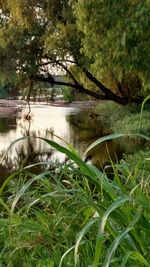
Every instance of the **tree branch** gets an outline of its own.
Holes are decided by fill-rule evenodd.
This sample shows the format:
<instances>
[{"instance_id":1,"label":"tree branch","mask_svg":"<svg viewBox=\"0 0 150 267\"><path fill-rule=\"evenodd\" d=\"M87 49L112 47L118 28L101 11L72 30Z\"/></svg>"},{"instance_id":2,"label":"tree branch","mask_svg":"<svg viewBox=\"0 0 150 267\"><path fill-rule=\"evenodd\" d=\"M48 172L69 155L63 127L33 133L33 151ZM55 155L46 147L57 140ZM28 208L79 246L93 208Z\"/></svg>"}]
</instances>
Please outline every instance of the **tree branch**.
<instances>
[{"instance_id":1,"label":"tree branch","mask_svg":"<svg viewBox=\"0 0 150 267\"><path fill-rule=\"evenodd\" d=\"M104 86L100 81L96 79L97 78L93 76L87 69L84 68L82 69L85 74L89 80L93 83L100 89L107 99L113 100L119 103L126 104L126 99L125 97L123 98L115 94L109 89Z\"/></svg>"},{"instance_id":2,"label":"tree branch","mask_svg":"<svg viewBox=\"0 0 150 267\"><path fill-rule=\"evenodd\" d=\"M74 63L79 67L81 68L81 69L89 80L100 89L102 94L100 94L96 93L96 94L101 96L101 98L103 93L105 97L105 99L111 99L119 103L126 104L126 99L124 95L123 96L123 92L120 87L118 88L122 96L123 97L116 95L118 94L113 93L110 89L106 88L94 75L85 68L82 68L83 67L79 64L71 60L67 60L66 62ZM84 88L75 78L69 69L63 64L64 63L59 62L64 60L53 60L42 64L40 65L42 66L50 64L54 64L58 65L66 71L72 79L75 84L78 87L77 91L80 88ZM85 89L86 91L89 89ZM91 92L90 89L89 91ZM65 60L64 61L65 63Z\"/></svg>"},{"instance_id":3,"label":"tree branch","mask_svg":"<svg viewBox=\"0 0 150 267\"><path fill-rule=\"evenodd\" d=\"M51 77L46 77L39 75L34 77L34 80L39 81L47 82L53 85L64 86L70 87L76 89L78 92L83 93L87 95L89 95L97 99L106 100L106 97L104 95L100 95L100 94L95 92L88 89L85 89L82 85L78 84L65 82L61 81L57 81L55 80Z\"/></svg>"},{"instance_id":4,"label":"tree branch","mask_svg":"<svg viewBox=\"0 0 150 267\"><path fill-rule=\"evenodd\" d=\"M79 85L79 84L71 72L64 64L59 61L56 61L56 64L63 68L66 72L67 73L68 73L71 78L74 82L74 83Z\"/></svg>"},{"instance_id":5,"label":"tree branch","mask_svg":"<svg viewBox=\"0 0 150 267\"><path fill-rule=\"evenodd\" d=\"M112 77L112 78L116 84L117 86L117 88L119 92L122 97L125 97L125 93L123 89L122 84L120 82L115 76L112 70L110 70L110 74Z\"/></svg>"}]
</instances>

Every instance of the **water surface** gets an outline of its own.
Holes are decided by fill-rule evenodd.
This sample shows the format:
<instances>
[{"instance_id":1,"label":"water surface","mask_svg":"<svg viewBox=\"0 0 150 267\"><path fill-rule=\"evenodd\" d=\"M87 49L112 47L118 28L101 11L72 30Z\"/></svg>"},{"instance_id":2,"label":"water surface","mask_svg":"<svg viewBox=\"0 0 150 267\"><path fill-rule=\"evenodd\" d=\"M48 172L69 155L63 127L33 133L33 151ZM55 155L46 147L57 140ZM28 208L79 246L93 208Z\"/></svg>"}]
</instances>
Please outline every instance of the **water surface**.
<instances>
[{"instance_id":1,"label":"water surface","mask_svg":"<svg viewBox=\"0 0 150 267\"><path fill-rule=\"evenodd\" d=\"M26 136L30 136L34 137L37 136L51 139L58 142L63 145L65 145L64 140L72 144L78 151L81 155L86 148L90 144L98 138L107 134L111 129L104 129L100 122L95 118L90 116L90 112L86 110L79 111L79 109L70 107L54 107L54 106L35 104L31 106L32 119L29 121L24 118L24 114L28 111L24 109L19 116L10 118L0 118L0 157L2 158L10 144L17 139ZM22 167L36 163L46 161L50 163L46 165L47 168L52 167L54 161L58 160L62 162L66 160L65 155L55 152L44 142L35 138L19 141L14 144L12 148L8 150L7 154L5 156L3 161L0 165L0 177L2 181L12 170L16 170L20 165ZM106 165L111 159L116 161L116 160L121 158L123 153L129 153L129 147L118 140L116 141L110 141L99 146L88 155L88 157L97 167ZM41 165L41 171L44 170L45 166ZM34 172L39 172L36 166ZM59 136L61 139L57 138L55 135Z\"/></svg>"}]
</instances>

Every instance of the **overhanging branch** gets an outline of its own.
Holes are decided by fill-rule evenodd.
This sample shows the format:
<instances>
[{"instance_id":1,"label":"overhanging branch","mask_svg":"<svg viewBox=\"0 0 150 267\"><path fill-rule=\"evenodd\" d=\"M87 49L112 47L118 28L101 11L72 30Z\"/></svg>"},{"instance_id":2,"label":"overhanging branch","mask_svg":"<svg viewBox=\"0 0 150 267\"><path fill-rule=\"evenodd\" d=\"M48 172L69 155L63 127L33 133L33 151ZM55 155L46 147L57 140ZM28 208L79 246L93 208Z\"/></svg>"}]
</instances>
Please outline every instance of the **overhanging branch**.
<instances>
[{"instance_id":1,"label":"overhanging branch","mask_svg":"<svg viewBox=\"0 0 150 267\"><path fill-rule=\"evenodd\" d=\"M126 100L127 101L125 97L121 97L114 93L109 89L104 86L100 81L96 79L96 77L91 74L93 73L91 73L85 68L81 68L85 74L88 79L100 89L102 93L104 93L106 99L109 99L121 104L126 104Z\"/></svg>"},{"instance_id":2,"label":"overhanging branch","mask_svg":"<svg viewBox=\"0 0 150 267\"><path fill-rule=\"evenodd\" d=\"M44 76L39 75L34 77L34 80L39 81L45 82L49 83L53 85L63 86L70 87L76 89L79 93L83 93L87 95L91 96L97 99L106 100L105 96L85 88L81 85L79 84L60 81L53 80L55 79L51 77L53 76L48 77L44 77Z\"/></svg>"},{"instance_id":3,"label":"overhanging branch","mask_svg":"<svg viewBox=\"0 0 150 267\"><path fill-rule=\"evenodd\" d=\"M70 78L72 79L74 83L80 85L77 81L74 76L71 72L64 64L59 61L56 61L57 66L58 65L65 70L68 75L69 73Z\"/></svg>"}]
</instances>

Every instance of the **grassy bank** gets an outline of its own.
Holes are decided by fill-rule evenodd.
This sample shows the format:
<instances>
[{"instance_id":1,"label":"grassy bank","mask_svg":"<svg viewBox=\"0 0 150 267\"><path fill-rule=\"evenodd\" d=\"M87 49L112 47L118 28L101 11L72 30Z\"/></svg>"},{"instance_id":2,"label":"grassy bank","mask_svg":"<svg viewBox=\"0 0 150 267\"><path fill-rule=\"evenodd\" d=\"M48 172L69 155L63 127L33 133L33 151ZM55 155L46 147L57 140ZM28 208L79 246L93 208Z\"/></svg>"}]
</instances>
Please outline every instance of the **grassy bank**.
<instances>
[{"instance_id":1,"label":"grassy bank","mask_svg":"<svg viewBox=\"0 0 150 267\"><path fill-rule=\"evenodd\" d=\"M150 117L150 106L147 104L145 104L143 109L142 116L141 118L141 105L133 105L122 106L110 101L101 104L96 106L95 111L98 117L102 122L105 126L111 128L112 132L119 132L127 134L134 134L139 133L144 134L149 136L150 134L149 115Z\"/></svg>"},{"instance_id":2,"label":"grassy bank","mask_svg":"<svg viewBox=\"0 0 150 267\"><path fill-rule=\"evenodd\" d=\"M143 173L146 172L145 178L138 177L138 167L135 165L131 171L126 163L112 165L114 174L111 181L103 171L103 173L93 166L84 162L80 156L76 153L72 147L64 148L51 141L45 140L51 146L61 152L66 154L70 159L70 163L61 166L54 172L47 172L36 175L30 173L30 167L25 170L23 169L9 177L0 189L1 196L0 200L1 204L0 233L0 266L5 266L16 267L20 266L25 267L35 266L42 267L65 267L69 266L76 267L95 266L111 267L129 266L136 267L149 266L150 258L150 203L149 192L150 186L147 174L147 169L143 169ZM97 143L105 141L103 137Z\"/></svg>"}]
</instances>

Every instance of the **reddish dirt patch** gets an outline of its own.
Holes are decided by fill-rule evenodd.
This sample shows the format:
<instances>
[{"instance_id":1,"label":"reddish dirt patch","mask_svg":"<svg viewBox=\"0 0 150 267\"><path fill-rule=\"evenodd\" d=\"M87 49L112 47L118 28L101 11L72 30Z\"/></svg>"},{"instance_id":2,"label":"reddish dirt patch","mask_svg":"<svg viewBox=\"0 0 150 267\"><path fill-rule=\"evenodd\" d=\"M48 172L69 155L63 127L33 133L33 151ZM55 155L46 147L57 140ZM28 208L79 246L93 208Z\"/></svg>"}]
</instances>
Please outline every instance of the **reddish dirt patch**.
<instances>
[{"instance_id":1,"label":"reddish dirt patch","mask_svg":"<svg viewBox=\"0 0 150 267\"><path fill-rule=\"evenodd\" d=\"M0 115L1 119L3 117L11 116L15 115L19 110L20 112L22 105L23 107L23 102L22 102L18 100L8 100L0 99Z\"/></svg>"}]
</instances>

